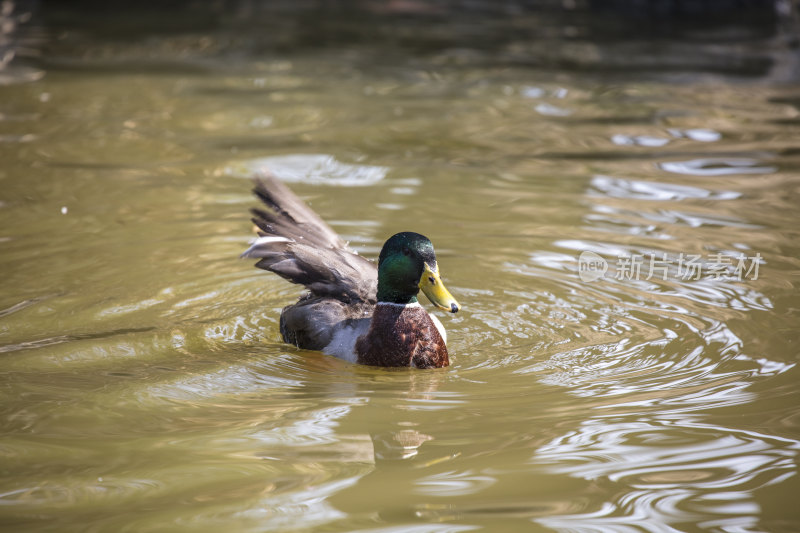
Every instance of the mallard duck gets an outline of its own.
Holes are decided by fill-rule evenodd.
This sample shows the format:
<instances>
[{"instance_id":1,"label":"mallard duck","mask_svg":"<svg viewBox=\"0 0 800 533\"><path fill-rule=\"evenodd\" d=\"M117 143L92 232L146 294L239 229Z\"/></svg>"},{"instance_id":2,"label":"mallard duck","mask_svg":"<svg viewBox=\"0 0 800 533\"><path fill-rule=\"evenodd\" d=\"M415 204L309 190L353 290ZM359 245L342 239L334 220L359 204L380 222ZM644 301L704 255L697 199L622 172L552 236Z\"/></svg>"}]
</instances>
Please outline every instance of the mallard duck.
<instances>
[{"instance_id":1,"label":"mallard duck","mask_svg":"<svg viewBox=\"0 0 800 533\"><path fill-rule=\"evenodd\" d=\"M440 321L423 309L417 299L420 288L435 306L453 313L459 312L459 305L442 283L432 242L426 237L414 232L397 233L385 241L376 264L355 253L321 218L281 182L273 177L256 179L254 193L270 210L252 209L252 221L258 228L258 237L241 256L259 259L255 267L273 272L291 282L303 285L309 290L298 302L283 308L280 318L280 331L284 341L303 349L316 350L356 363L376 366L429 368L449 366L445 330Z\"/></svg>"}]
</instances>

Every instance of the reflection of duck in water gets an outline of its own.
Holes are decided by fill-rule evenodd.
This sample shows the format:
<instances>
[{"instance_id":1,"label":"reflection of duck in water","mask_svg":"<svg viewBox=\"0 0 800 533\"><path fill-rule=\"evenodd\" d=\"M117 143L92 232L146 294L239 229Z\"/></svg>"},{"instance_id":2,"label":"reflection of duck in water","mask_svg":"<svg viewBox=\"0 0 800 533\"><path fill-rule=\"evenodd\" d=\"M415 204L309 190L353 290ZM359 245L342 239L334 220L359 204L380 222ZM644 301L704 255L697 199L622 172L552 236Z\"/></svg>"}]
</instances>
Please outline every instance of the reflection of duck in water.
<instances>
[{"instance_id":1,"label":"reflection of duck in water","mask_svg":"<svg viewBox=\"0 0 800 533\"><path fill-rule=\"evenodd\" d=\"M260 259L255 266L271 271L292 282L304 285L310 291L297 302L283 309L280 319L280 328L284 341L305 349L319 350L352 362L379 366L428 368L449 366L445 331L439 320L425 311L416 300L420 288L434 305L454 313L461 308L442 283L432 243L425 236L411 232L398 233L385 242L376 265L353 252L329 226L282 183L272 177L256 181L254 192L271 210L253 209L253 221L259 229L257 238L242 256Z\"/></svg>"}]
</instances>

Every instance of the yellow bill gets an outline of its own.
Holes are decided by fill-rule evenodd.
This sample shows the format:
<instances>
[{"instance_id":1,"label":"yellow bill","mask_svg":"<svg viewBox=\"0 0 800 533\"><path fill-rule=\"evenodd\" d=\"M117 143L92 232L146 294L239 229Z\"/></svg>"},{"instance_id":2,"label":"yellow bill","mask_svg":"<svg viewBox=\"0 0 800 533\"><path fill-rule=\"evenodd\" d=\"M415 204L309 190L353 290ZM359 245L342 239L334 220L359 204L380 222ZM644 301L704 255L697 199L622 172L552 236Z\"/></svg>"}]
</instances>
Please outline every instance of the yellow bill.
<instances>
[{"instance_id":1,"label":"yellow bill","mask_svg":"<svg viewBox=\"0 0 800 533\"><path fill-rule=\"evenodd\" d=\"M456 313L460 308L460 306L441 281L438 271L438 267L435 263L432 267L425 262L425 267L419 283L419 287L433 304L441 309Z\"/></svg>"}]
</instances>

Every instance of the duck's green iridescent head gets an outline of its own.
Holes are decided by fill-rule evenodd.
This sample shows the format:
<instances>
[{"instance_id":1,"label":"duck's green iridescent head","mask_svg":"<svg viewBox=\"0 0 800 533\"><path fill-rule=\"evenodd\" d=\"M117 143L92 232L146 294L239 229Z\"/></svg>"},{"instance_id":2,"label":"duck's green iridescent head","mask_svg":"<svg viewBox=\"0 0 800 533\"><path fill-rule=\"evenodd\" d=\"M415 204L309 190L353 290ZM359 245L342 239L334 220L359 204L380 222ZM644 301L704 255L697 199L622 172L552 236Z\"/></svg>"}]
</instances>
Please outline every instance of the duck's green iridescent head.
<instances>
[{"instance_id":1,"label":"duck's green iridescent head","mask_svg":"<svg viewBox=\"0 0 800 533\"><path fill-rule=\"evenodd\" d=\"M461 307L445 287L439 276L437 263L432 243L426 236L412 232L403 232L395 235L386 241L380 253L378 265L378 301L401 304L415 303L420 288L435 306L454 313Z\"/></svg>"}]
</instances>

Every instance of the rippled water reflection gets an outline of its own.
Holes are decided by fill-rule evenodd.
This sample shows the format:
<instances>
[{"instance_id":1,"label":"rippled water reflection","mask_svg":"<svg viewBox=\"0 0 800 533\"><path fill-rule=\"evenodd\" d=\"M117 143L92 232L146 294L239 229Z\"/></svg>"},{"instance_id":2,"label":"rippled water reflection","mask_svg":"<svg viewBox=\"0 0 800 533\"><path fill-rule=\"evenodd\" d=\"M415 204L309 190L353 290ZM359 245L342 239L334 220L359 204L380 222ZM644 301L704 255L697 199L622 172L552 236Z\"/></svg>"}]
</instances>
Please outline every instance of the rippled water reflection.
<instances>
[{"instance_id":1,"label":"rippled water reflection","mask_svg":"<svg viewBox=\"0 0 800 533\"><path fill-rule=\"evenodd\" d=\"M148 39L114 40L55 16L57 46L38 62L14 63L0 78L0 366L2 403L0 521L14 530L457 531L795 531L800 525L794 499L800 440L797 384L798 160L800 101L796 84L703 63L678 45L650 58L671 68L636 71L644 52L633 54L630 73L611 67L621 44L581 42L584 25L559 53L582 61L555 70L529 59L547 57L539 46L512 33L489 46L435 47L410 54L388 47L384 58L356 44L291 51L253 49L228 33L155 35ZM463 312L445 318L454 365L431 373L365 368L283 345L277 332L280 308L296 299L299 290L237 259L251 235L247 217L250 175L268 170L287 181L361 253L374 258L387 235L402 230L422 231L434 240L447 284L463 304ZM581 256L605 266L587 279ZM674 64L700 72L693 77L676 76Z\"/></svg>"}]
</instances>

